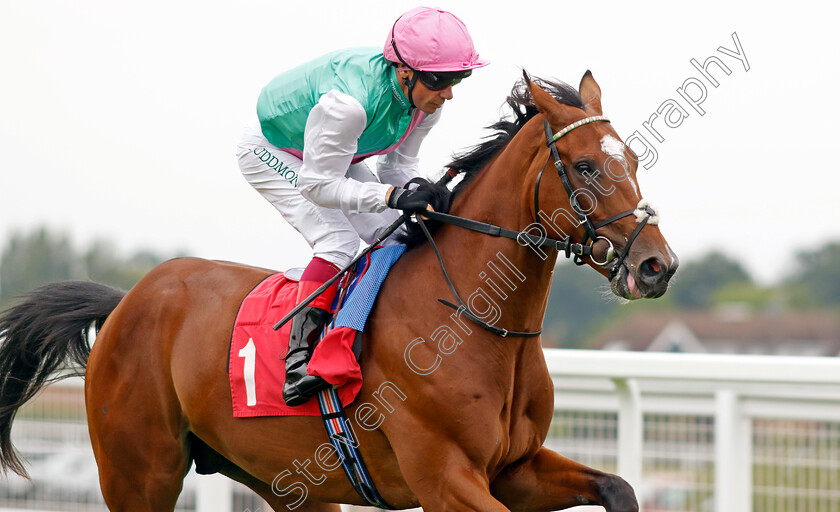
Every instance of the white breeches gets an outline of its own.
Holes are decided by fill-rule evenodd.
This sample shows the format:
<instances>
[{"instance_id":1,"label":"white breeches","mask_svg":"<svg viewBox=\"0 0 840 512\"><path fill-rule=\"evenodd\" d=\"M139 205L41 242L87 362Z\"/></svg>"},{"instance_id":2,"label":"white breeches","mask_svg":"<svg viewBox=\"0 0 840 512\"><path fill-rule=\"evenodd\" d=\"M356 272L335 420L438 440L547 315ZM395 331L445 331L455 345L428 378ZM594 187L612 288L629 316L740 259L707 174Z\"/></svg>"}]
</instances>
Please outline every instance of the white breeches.
<instances>
[{"instance_id":1,"label":"white breeches","mask_svg":"<svg viewBox=\"0 0 840 512\"><path fill-rule=\"evenodd\" d=\"M390 209L377 213L346 214L340 210L321 207L304 198L297 188L298 175L302 165L302 160L270 144L262 134L258 123L252 122L246 129L237 147L237 157L240 169L247 181L280 212L284 219L303 235L317 256L343 268L357 254L360 245L359 238L370 244L399 217L400 212ZM360 182L379 181L363 162L349 166L346 176ZM381 244L384 245L395 243L394 237L402 231L402 227Z\"/></svg>"}]
</instances>

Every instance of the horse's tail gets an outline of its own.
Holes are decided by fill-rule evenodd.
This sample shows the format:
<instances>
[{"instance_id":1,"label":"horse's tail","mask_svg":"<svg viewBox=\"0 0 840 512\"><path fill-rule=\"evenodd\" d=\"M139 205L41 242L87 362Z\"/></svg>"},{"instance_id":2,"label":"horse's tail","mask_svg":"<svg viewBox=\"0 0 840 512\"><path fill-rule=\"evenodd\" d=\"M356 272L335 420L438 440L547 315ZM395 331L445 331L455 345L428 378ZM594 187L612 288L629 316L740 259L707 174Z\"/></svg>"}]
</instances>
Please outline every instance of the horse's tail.
<instances>
[{"instance_id":1,"label":"horse's tail","mask_svg":"<svg viewBox=\"0 0 840 512\"><path fill-rule=\"evenodd\" d=\"M91 282L72 281L47 284L25 295L20 302L0 315L0 474L10 469L23 476L27 475L21 459L11 443L11 426L18 409L48 383L73 375L83 375L90 351L88 331L92 323L98 330L126 293L104 285Z\"/></svg>"}]
</instances>

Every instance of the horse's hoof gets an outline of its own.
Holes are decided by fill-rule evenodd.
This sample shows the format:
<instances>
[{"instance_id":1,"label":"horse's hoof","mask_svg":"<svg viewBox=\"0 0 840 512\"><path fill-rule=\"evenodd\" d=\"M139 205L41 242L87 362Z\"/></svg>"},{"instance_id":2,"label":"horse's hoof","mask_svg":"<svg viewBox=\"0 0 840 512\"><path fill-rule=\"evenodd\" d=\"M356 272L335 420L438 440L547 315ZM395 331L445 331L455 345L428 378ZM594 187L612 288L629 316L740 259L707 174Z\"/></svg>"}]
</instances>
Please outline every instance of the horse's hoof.
<instances>
[{"instance_id":1,"label":"horse's hoof","mask_svg":"<svg viewBox=\"0 0 840 512\"><path fill-rule=\"evenodd\" d=\"M598 484L597 488L604 507L608 512L639 512L639 507L638 502L632 487L623 479L615 475L606 475L606 478Z\"/></svg>"}]
</instances>

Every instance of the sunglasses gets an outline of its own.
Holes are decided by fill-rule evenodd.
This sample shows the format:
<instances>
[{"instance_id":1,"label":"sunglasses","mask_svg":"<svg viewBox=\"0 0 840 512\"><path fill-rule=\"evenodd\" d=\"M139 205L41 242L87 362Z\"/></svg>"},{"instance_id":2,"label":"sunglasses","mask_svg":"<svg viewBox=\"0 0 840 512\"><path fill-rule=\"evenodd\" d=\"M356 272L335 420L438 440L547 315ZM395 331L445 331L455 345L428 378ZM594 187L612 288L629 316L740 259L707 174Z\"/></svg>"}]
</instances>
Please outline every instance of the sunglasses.
<instances>
[{"instance_id":1,"label":"sunglasses","mask_svg":"<svg viewBox=\"0 0 840 512\"><path fill-rule=\"evenodd\" d=\"M472 72L470 69L465 71L444 72L415 71L418 75L419 80L423 83L426 88L433 91L438 91L457 84L461 82L465 78L470 76Z\"/></svg>"}]
</instances>

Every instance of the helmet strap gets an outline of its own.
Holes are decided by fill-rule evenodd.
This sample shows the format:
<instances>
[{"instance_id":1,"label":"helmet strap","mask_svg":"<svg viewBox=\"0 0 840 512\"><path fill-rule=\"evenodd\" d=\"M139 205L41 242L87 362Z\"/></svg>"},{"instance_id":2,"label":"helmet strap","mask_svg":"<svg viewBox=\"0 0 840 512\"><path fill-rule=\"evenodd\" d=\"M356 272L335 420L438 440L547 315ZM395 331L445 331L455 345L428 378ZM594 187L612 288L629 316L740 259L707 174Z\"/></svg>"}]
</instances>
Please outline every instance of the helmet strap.
<instances>
[{"instance_id":1,"label":"helmet strap","mask_svg":"<svg viewBox=\"0 0 840 512\"><path fill-rule=\"evenodd\" d=\"M419 73L415 70L411 70L413 71L413 75L411 79L407 79L403 82L408 86L408 96L409 102L412 107L416 108L413 98L413 90L419 77Z\"/></svg>"},{"instance_id":2,"label":"helmet strap","mask_svg":"<svg viewBox=\"0 0 840 512\"><path fill-rule=\"evenodd\" d=\"M392 27L391 36L391 44L394 51L401 64L413 72L412 80L404 80L404 82L408 88L408 97L411 107L417 108L413 100L413 90L419 76L416 70L405 62L398 51L395 40L394 32L396 24L402 17L402 14L395 22Z\"/></svg>"}]
</instances>

